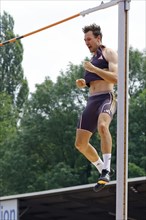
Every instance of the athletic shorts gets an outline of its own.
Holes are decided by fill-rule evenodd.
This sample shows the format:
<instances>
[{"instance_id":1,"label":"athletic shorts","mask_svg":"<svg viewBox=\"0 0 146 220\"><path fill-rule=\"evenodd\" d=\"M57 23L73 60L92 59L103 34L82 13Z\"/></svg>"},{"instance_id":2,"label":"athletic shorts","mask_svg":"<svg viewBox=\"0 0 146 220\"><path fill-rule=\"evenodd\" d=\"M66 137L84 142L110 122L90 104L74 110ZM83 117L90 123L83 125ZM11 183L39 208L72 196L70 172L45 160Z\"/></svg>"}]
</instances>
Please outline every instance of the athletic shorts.
<instances>
[{"instance_id":1,"label":"athletic shorts","mask_svg":"<svg viewBox=\"0 0 146 220\"><path fill-rule=\"evenodd\" d=\"M108 93L94 95L89 97L87 103L87 104L78 122L77 128L87 130L93 133L97 130L97 126L98 118L100 113L106 113L110 115L111 119L112 119L115 112L116 112L117 104L116 100L112 92L108 92Z\"/></svg>"}]
</instances>

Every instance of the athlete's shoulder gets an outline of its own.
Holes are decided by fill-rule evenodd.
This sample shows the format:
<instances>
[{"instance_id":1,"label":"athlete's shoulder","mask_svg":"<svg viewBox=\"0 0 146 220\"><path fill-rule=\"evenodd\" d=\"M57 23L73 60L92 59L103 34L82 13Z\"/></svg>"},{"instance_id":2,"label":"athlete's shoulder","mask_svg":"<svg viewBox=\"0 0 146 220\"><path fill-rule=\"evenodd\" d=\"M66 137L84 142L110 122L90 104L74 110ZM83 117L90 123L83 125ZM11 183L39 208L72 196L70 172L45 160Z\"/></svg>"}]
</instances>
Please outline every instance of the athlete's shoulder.
<instances>
[{"instance_id":1,"label":"athlete's shoulder","mask_svg":"<svg viewBox=\"0 0 146 220\"><path fill-rule=\"evenodd\" d=\"M118 61L118 52L117 54L116 50L111 49L113 48L105 47L103 51L105 57L107 61L113 61L115 63L119 62Z\"/></svg>"}]
</instances>

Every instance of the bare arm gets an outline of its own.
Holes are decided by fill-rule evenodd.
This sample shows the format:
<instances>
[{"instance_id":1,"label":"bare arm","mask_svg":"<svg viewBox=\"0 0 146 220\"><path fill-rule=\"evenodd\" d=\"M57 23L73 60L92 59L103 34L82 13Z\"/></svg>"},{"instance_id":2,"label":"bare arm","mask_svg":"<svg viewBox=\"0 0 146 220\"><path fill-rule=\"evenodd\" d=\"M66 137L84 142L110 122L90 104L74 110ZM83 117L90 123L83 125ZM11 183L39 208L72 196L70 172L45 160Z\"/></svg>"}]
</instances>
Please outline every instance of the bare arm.
<instances>
[{"instance_id":1,"label":"bare arm","mask_svg":"<svg viewBox=\"0 0 146 220\"><path fill-rule=\"evenodd\" d=\"M94 65L89 62L84 62L84 68L89 71L94 73L101 77L106 81L110 83L116 84L117 82L118 65L118 56L116 52L108 48L107 47L103 53L105 57L109 64L109 68L108 70L102 69L99 68L94 66Z\"/></svg>"}]
</instances>

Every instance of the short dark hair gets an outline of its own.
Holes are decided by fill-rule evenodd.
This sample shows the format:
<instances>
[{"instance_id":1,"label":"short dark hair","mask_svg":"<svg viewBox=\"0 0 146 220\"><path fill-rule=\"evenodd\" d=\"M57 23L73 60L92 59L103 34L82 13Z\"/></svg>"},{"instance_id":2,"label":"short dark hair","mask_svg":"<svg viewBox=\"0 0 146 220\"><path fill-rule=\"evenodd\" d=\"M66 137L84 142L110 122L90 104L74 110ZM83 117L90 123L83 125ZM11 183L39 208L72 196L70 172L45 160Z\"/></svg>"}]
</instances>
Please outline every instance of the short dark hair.
<instances>
[{"instance_id":1,"label":"short dark hair","mask_svg":"<svg viewBox=\"0 0 146 220\"><path fill-rule=\"evenodd\" d=\"M82 27L83 32L86 33L89 31L92 31L94 36L97 37L99 34L102 40L102 34L100 26L95 24L96 23L89 25L84 27L83 29Z\"/></svg>"}]
</instances>

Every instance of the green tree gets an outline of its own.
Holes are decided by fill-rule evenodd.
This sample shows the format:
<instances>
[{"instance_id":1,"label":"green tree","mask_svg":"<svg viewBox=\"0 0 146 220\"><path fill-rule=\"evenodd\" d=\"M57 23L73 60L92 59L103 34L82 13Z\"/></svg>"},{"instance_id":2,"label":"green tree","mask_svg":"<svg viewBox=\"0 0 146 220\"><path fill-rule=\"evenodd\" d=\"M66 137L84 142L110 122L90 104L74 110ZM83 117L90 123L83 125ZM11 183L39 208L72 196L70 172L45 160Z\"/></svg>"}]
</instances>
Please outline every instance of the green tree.
<instances>
[{"instance_id":1,"label":"green tree","mask_svg":"<svg viewBox=\"0 0 146 220\"><path fill-rule=\"evenodd\" d=\"M145 154L146 156L146 124L145 126L146 116L145 112L146 110L146 90L145 88L142 92L135 97L136 96L131 97L129 107L129 161L135 163L136 165L140 165L141 163L141 159ZM146 171L146 167L142 167L145 168Z\"/></svg>"},{"instance_id":2,"label":"green tree","mask_svg":"<svg viewBox=\"0 0 146 220\"><path fill-rule=\"evenodd\" d=\"M20 41L16 41L18 42L10 44L0 47L0 83L0 93L4 92L8 94L12 97L13 104L16 106L18 111L21 112L23 108L23 106L27 99L29 90L27 81L24 77L22 66L23 54L23 47ZM3 41L16 37L13 31L14 27L14 21L13 19L8 13L4 12L4 14L0 16L0 22L1 32L4 34L0 36L2 42Z\"/></svg>"},{"instance_id":3,"label":"green tree","mask_svg":"<svg viewBox=\"0 0 146 220\"><path fill-rule=\"evenodd\" d=\"M8 95L4 93L0 93L0 143L3 143L7 137L11 136L11 134L15 133L16 129L16 122L17 112L13 105L12 106L12 101L9 95Z\"/></svg>"},{"instance_id":4,"label":"green tree","mask_svg":"<svg viewBox=\"0 0 146 220\"><path fill-rule=\"evenodd\" d=\"M23 116L24 108L28 98L28 92L29 92L27 80L24 77L22 66L23 48L21 42L17 41L15 44L11 44L0 47L0 194L6 192L9 187L6 186L11 184L11 182L8 182L6 178L8 172L12 177L12 173L7 170L11 170L11 164L8 159L12 160L14 152L12 146L14 141L16 137L17 130L19 129L19 125L21 117ZM4 12L4 14L0 16L0 25L1 31L0 40L3 41L16 37L13 31L14 27L14 21L12 17L8 13ZM16 144L15 148L18 146Z\"/></svg>"},{"instance_id":5,"label":"green tree","mask_svg":"<svg viewBox=\"0 0 146 220\"><path fill-rule=\"evenodd\" d=\"M76 126L79 114L83 111L88 94L88 90L84 89L81 90L76 87L75 80L82 77L84 71L82 65L74 65L70 62L65 72L61 71L56 83L54 83L47 77L42 84L36 86L36 91L31 95L24 112L22 120L16 135L9 139L5 143L5 148L9 149L9 151L5 151L3 163L3 184L5 194L30 192L76 185L84 184L94 182L96 179L98 174L94 167L87 161L85 157L76 150L74 146ZM146 162L145 153L145 116L141 117L141 115L144 115L145 104L145 89L141 89L146 85L144 80L139 80L139 76L137 72L137 80L136 82L132 65L130 68L130 85L133 85L132 79L136 85L134 90L131 88L129 103L129 177L134 177L144 175ZM116 115L110 129L113 137L113 147L112 166L116 168L116 126L117 120ZM92 142L95 147L100 151L100 141L99 137L96 133L93 137ZM143 74L145 70L142 68L139 74ZM139 59L139 62L143 62L143 68L144 66L144 60ZM138 152L138 146L142 147ZM131 53L135 53L134 49Z\"/></svg>"},{"instance_id":6,"label":"green tree","mask_svg":"<svg viewBox=\"0 0 146 220\"><path fill-rule=\"evenodd\" d=\"M143 91L146 87L146 49L142 52L137 49L135 49L132 47L130 47L129 52L129 93L130 97L134 95L137 95L137 91L139 93Z\"/></svg>"},{"instance_id":7,"label":"green tree","mask_svg":"<svg viewBox=\"0 0 146 220\"><path fill-rule=\"evenodd\" d=\"M131 47L129 52L130 58L129 66L130 70L129 75L129 96L130 94L129 103L129 163L135 164L135 166L138 166L146 172L145 158L146 152L146 127L145 123L146 119L146 113L145 115L146 109L146 55L144 50L144 52L140 52L140 51ZM135 168L131 173L132 166L129 166L129 177L133 177ZM135 176L137 176L137 171L135 171Z\"/></svg>"},{"instance_id":8,"label":"green tree","mask_svg":"<svg viewBox=\"0 0 146 220\"><path fill-rule=\"evenodd\" d=\"M133 163L129 163L128 166L129 166L128 175L128 176L132 178L136 177L145 176L146 174L144 170L145 169L143 169L137 165Z\"/></svg>"},{"instance_id":9,"label":"green tree","mask_svg":"<svg viewBox=\"0 0 146 220\"><path fill-rule=\"evenodd\" d=\"M12 104L12 101L10 96L5 93L0 93L0 196L4 193L5 183L4 185L3 177L4 172L3 168L5 163L5 154L7 151L10 152L9 146L8 145L8 149L5 144L8 140L9 139L13 139L13 138L16 133L16 124L17 112L15 108ZM4 186L4 189L3 187Z\"/></svg>"}]
</instances>

